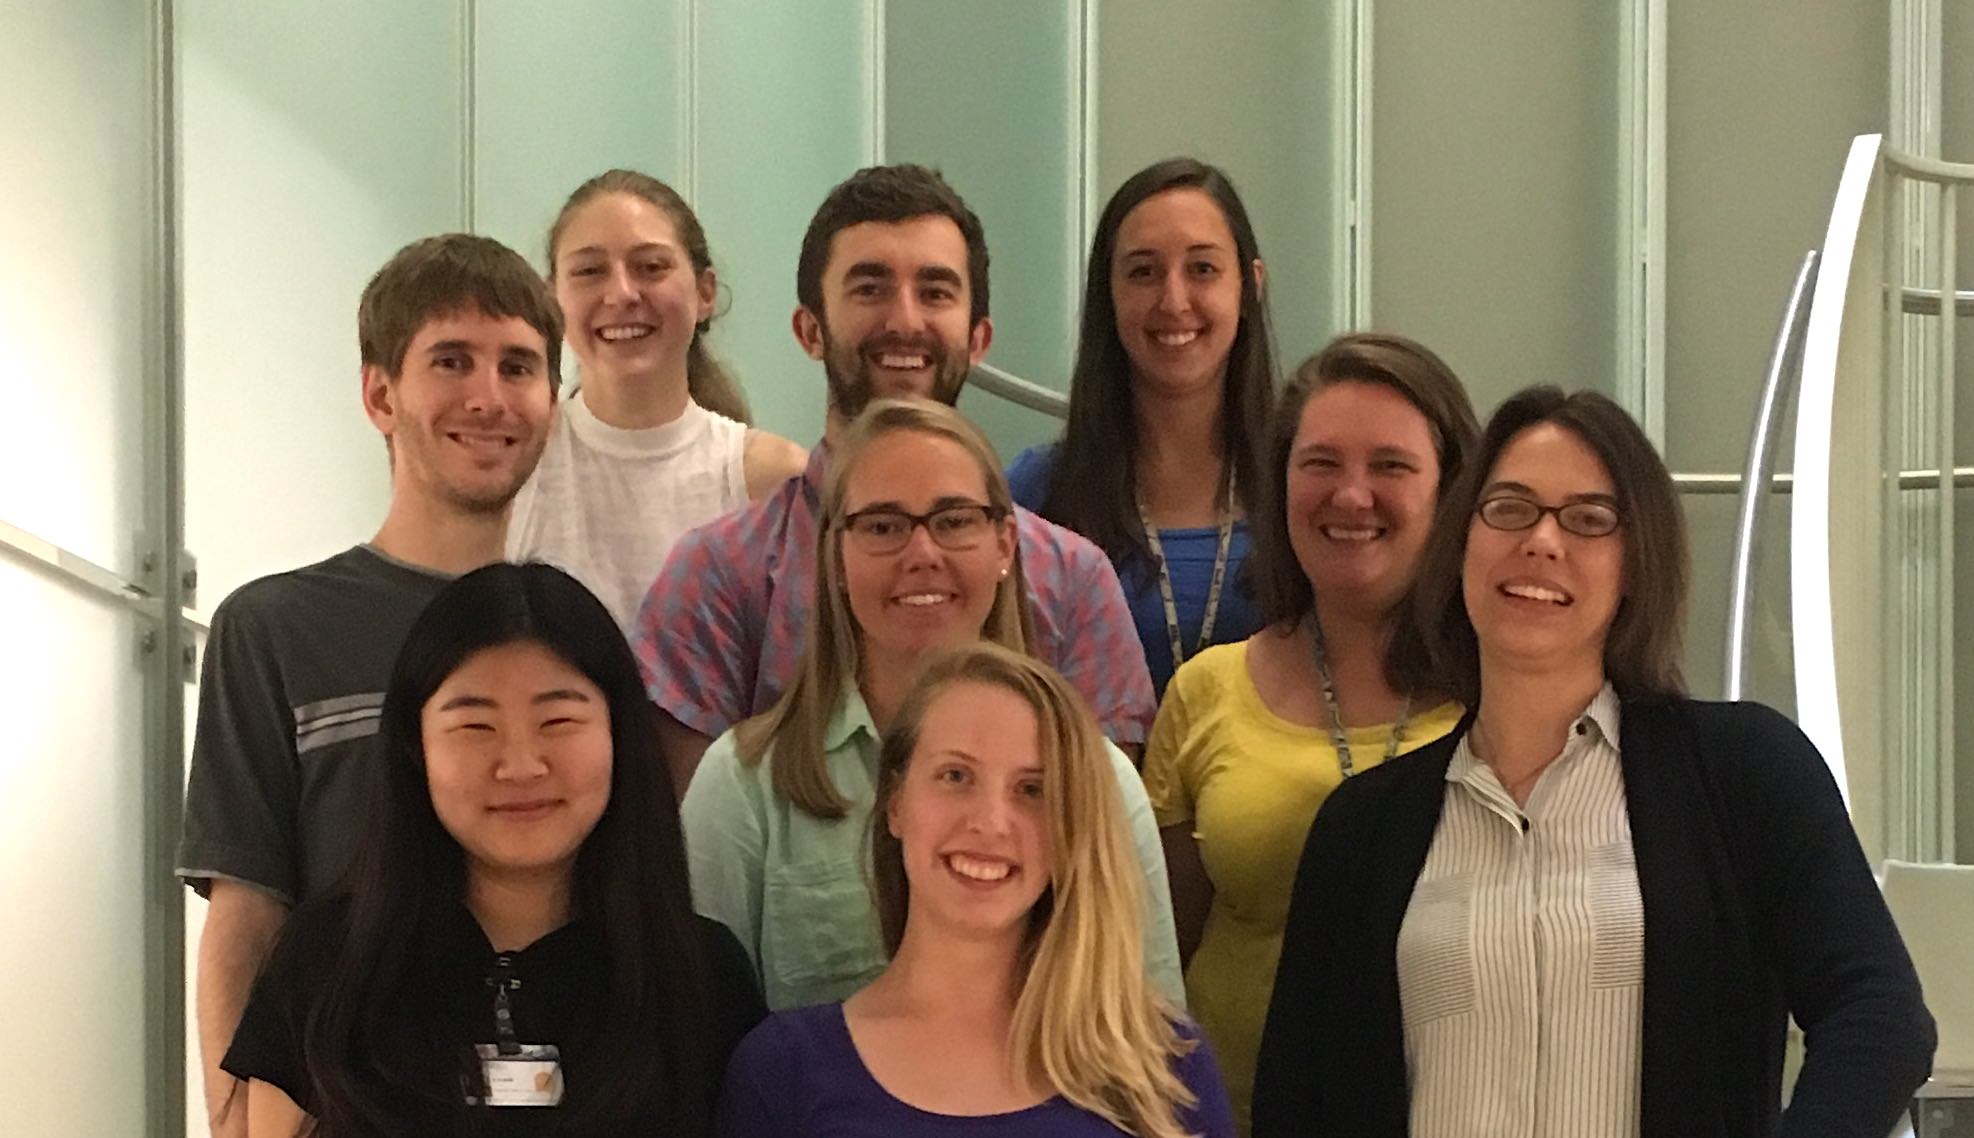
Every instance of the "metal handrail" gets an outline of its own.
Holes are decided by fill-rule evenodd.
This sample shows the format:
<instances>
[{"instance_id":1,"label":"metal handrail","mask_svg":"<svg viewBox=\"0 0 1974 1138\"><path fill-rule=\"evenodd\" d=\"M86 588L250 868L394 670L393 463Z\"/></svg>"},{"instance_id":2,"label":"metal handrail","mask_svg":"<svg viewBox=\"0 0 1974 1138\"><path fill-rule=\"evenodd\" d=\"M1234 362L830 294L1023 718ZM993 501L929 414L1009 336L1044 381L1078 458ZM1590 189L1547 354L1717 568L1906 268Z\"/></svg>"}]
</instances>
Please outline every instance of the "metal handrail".
<instances>
[{"instance_id":1,"label":"metal handrail","mask_svg":"<svg viewBox=\"0 0 1974 1138\"><path fill-rule=\"evenodd\" d=\"M7 522L0 520L0 554L54 579L77 587L99 598L110 601L151 619L160 618L163 599L139 582L132 581L90 559ZM188 629L202 636L209 631L209 617L197 610L186 608L181 611L181 622Z\"/></svg>"},{"instance_id":2,"label":"metal handrail","mask_svg":"<svg viewBox=\"0 0 1974 1138\"><path fill-rule=\"evenodd\" d=\"M1901 308L1904 313L1914 315L1939 315L1942 309L1941 290L1912 287L1905 287L1901 295ZM1955 307L1957 316L1974 316L1974 291L1963 291L1954 292Z\"/></svg>"},{"instance_id":3,"label":"metal handrail","mask_svg":"<svg viewBox=\"0 0 1974 1138\"><path fill-rule=\"evenodd\" d=\"M1731 560L1728 626L1725 644L1724 697L1729 700L1741 700L1747 673L1747 635L1753 604L1753 579L1760 546L1762 504L1767 497L1762 484L1772 476L1776 453L1772 443L1794 394L1794 379L1799 369L1807 309L1820 255L1814 249L1805 255L1789 296L1768 365L1744 469L1747 477L1740 490L1736 535Z\"/></svg>"},{"instance_id":4,"label":"metal handrail","mask_svg":"<svg viewBox=\"0 0 1974 1138\"><path fill-rule=\"evenodd\" d=\"M1024 407L1061 419L1067 417L1068 397L1064 393L1032 382L985 363L974 365L969 383L989 393Z\"/></svg>"}]
</instances>

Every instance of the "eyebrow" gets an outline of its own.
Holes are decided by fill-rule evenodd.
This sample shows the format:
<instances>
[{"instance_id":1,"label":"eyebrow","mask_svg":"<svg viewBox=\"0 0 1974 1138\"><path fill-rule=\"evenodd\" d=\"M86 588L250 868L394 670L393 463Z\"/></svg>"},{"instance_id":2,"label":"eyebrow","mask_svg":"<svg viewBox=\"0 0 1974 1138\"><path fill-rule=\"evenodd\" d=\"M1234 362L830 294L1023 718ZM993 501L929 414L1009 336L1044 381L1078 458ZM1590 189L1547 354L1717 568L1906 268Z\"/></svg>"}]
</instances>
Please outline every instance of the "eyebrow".
<instances>
[{"instance_id":1,"label":"eyebrow","mask_svg":"<svg viewBox=\"0 0 1974 1138\"><path fill-rule=\"evenodd\" d=\"M666 252L676 252L676 246L661 242L642 242L626 250L627 254L639 254L653 251ZM608 251L599 245L588 245L565 252L564 256L599 255L606 255Z\"/></svg>"},{"instance_id":2,"label":"eyebrow","mask_svg":"<svg viewBox=\"0 0 1974 1138\"><path fill-rule=\"evenodd\" d=\"M1509 492L1535 499L1540 497L1533 489L1524 484L1510 480L1500 480L1488 484L1482 489L1481 497L1484 498L1497 492ZM1614 495L1600 492L1565 494L1565 503L1592 502L1614 506L1618 503Z\"/></svg>"},{"instance_id":3,"label":"eyebrow","mask_svg":"<svg viewBox=\"0 0 1974 1138\"><path fill-rule=\"evenodd\" d=\"M1372 458L1401 458L1417 461L1423 458L1421 454L1409 448L1396 446L1380 446L1371 451ZM1292 456L1300 456L1312 453L1337 453L1341 449L1334 444L1323 442L1311 442L1296 448L1291 452Z\"/></svg>"},{"instance_id":4,"label":"eyebrow","mask_svg":"<svg viewBox=\"0 0 1974 1138\"><path fill-rule=\"evenodd\" d=\"M1196 242L1186 247L1186 253L1209 252L1227 252L1229 247L1217 242ZM1121 259L1143 258L1157 255L1161 251L1151 247L1139 247L1123 251L1120 255Z\"/></svg>"},{"instance_id":5,"label":"eyebrow","mask_svg":"<svg viewBox=\"0 0 1974 1138\"><path fill-rule=\"evenodd\" d=\"M461 351L476 352L482 350L482 345L465 339L450 339L434 343L425 350L428 355L434 355ZM541 352L531 347L519 345L503 345L498 348L499 353L503 359L524 359L534 363L541 363L545 358Z\"/></svg>"},{"instance_id":6,"label":"eyebrow","mask_svg":"<svg viewBox=\"0 0 1974 1138\"><path fill-rule=\"evenodd\" d=\"M944 495L935 499L927 512L932 512L951 506L980 506L989 505L985 501L961 495ZM853 510L845 511L850 514L881 510L903 513L915 513L897 500L881 500L868 503Z\"/></svg>"},{"instance_id":7,"label":"eyebrow","mask_svg":"<svg viewBox=\"0 0 1974 1138\"><path fill-rule=\"evenodd\" d=\"M436 710L443 712L464 709L481 709L498 707L497 701L487 696L467 693L452 697ZM578 690L564 688L547 690L537 694L529 701L531 705L568 701L587 703L592 702L586 694Z\"/></svg>"},{"instance_id":8,"label":"eyebrow","mask_svg":"<svg viewBox=\"0 0 1974 1138\"><path fill-rule=\"evenodd\" d=\"M963 760L971 765L980 765L981 760L969 751L956 747L944 747L933 752L933 757L942 756L948 758L954 758ZM1039 776L1045 773L1044 768L1039 765L1030 765L1018 769L1016 773L1020 775L1030 775Z\"/></svg>"}]
</instances>

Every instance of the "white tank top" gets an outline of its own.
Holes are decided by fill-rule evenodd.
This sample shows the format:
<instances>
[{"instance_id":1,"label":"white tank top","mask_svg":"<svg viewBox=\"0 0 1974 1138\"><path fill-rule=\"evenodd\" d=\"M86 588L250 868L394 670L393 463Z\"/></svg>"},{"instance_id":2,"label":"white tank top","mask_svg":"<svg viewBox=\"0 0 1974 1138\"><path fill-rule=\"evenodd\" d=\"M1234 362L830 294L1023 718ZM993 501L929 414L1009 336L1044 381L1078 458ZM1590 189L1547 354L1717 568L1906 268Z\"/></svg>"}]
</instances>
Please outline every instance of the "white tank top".
<instances>
[{"instance_id":1,"label":"white tank top","mask_svg":"<svg viewBox=\"0 0 1974 1138\"><path fill-rule=\"evenodd\" d=\"M516 498L506 540L509 560L542 560L571 572L601 599L627 632L673 544L687 531L747 503L743 458L747 427L689 402L676 420L653 428L623 429L607 425L592 415L580 393L563 402L537 470Z\"/></svg>"}]
</instances>

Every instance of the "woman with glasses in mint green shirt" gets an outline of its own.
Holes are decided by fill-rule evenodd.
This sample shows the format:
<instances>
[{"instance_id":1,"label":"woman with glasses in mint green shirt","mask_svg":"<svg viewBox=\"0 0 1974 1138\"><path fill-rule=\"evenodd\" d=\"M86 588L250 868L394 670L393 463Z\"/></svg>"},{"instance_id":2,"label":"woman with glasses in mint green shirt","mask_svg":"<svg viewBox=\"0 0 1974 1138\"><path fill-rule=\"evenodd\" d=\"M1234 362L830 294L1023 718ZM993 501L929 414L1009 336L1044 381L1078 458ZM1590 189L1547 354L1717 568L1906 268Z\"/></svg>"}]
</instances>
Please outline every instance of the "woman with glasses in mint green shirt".
<instances>
[{"instance_id":1,"label":"woman with glasses in mint green shirt","mask_svg":"<svg viewBox=\"0 0 1974 1138\"><path fill-rule=\"evenodd\" d=\"M819 527L817 588L804 657L795 683L771 709L715 739L697 770L681 806L696 908L733 930L756 966L771 1010L842 1000L882 972L886 959L868 879L867 823L876 797L878 742L925 661L942 649L984 639L1023 652L1032 635L1007 485L990 444L955 411L929 401L873 402L834 449ZM1123 753L1108 745L1146 887L1145 957L1151 981L1174 1002L1183 998L1165 869L1155 820L1141 782Z\"/></svg>"}]
</instances>

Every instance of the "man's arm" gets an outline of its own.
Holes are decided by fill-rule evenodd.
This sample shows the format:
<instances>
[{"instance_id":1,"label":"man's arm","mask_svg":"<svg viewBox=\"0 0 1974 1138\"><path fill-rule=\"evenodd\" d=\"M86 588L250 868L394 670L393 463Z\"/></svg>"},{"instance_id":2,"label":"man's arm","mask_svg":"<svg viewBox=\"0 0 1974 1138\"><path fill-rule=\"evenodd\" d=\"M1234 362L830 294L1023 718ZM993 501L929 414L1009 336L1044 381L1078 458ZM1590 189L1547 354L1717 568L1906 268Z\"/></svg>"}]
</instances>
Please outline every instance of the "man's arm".
<instances>
[{"instance_id":1,"label":"man's arm","mask_svg":"<svg viewBox=\"0 0 1974 1138\"><path fill-rule=\"evenodd\" d=\"M279 1087L254 1079L247 1087L248 1119L247 1133L253 1138L293 1138L301 1133L308 1120L307 1116Z\"/></svg>"},{"instance_id":2,"label":"man's arm","mask_svg":"<svg viewBox=\"0 0 1974 1138\"><path fill-rule=\"evenodd\" d=\"M688 532L675 545L641 605L630 641L650 700L668 719L705 739L712 739L748 715L759 661L762 613L751 611L746 583L731 570L730 562L739 557L758 573L762 551L735 549L729 530L735 520L730 516ZM698 760L681 741L676 758L669 747L665 752L675 777Z\"/></svg>"},{"instance_id":3,"label":"man's arm","mask_svg":"<svg viewBox=\"0 0 1974 1138\"><path fill-rule=\"evenodd\" d=\"M221 879L213 881L199 949L196 988L196 1013L208 1115L214 1138L244 1138L248 1133L248 1111L243 1087L220 1067L245 1008L254 981L273 944L289 909L271 893L250 885Z\"/></svg>"}]
</instances>

